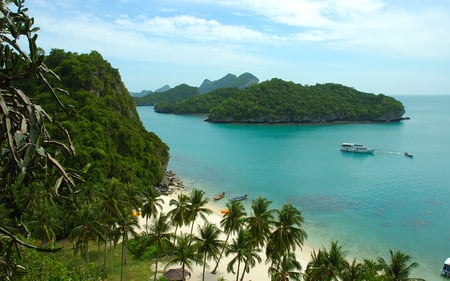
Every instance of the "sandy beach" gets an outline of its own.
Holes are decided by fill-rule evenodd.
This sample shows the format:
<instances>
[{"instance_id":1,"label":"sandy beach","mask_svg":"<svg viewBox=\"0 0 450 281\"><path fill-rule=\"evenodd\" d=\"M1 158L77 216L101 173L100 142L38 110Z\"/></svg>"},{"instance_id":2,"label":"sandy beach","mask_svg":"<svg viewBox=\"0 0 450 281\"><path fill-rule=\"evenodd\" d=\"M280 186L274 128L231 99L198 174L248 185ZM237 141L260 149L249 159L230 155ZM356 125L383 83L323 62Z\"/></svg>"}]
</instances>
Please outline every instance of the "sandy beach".
<instances>
[{"instance_id":1,"label":"sandy beach","mask_svg":"<svg viewBox=\"0 0 450 281\"><path fill-rule=\"evenodd\" d=\"M224 255L222 258L218 268L216 274L210 273L215 265L215 261L209 260L209 265L206 269L205 276L205 280L210 281L216 281L222 277L227 281L237 280L235 274L226 271L227 266L231 258ZM265 263L266 257L264 251L259 254L263 261L254 267L244 277L244 281L270 281L268 270L269 266ZM213 212L207 216L207 220L220 228L220 222L222 218L221 211L222 207L214 202L213 198L208 198L209 204L206 206ZM169 205L170 199L177 199L178 194L182 192L188 194L190 193L190 189L182 188L178 188L170 187L171 191L169 195L163 195L160 197L164 200L162 212L167 213L174 207ZM304 244L301 250L297 248L296 253L298 261L301 263L303 272L306 268L307 264L311 259L311 254L314 249ZM190 271L192 275L189 280L196 281L202 281L202 265L195 265L195 263ZM203 225L204 223L203 219L198 218L194 227L194 233L198 231L198 227ZM178 231L177 235L190 232L190 227L186 226ZM139 216L139 222L142 230L145 229L145 219ZM221 239L225 240L226 237L223 233ZM176 268L176 266L172 266L169 268ZM222 200L229 200L225 198ZM231 236L229 242L232 238Z\"/></svg>"}]
</instances>

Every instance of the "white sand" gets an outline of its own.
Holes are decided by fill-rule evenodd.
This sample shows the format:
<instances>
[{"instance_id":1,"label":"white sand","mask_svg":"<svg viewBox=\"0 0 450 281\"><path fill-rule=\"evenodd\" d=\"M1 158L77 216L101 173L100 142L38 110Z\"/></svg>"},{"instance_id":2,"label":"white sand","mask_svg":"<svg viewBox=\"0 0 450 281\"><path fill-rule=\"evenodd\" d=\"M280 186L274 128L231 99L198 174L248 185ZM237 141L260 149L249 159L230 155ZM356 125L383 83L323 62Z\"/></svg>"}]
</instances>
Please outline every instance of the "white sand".
<instances>
[{"instance_id":1,"label":"white sand","mask_svg":"<svg viewBox=\"0 0 450 281\"><path fill-rule=\"evenodd\" d=\"M216 274L210 274L215 265L215 261L211 260L206 262L210 265L206 267L205 274L205 281L217 281L221 276L227 281L237 280L235 274L227 271L227 266L232 256L227 257L224 253L218 268ZM265 264L266 258L264 250L259 254L263 261L252 268L244 277L244 281L270 281L268 270L269 266ZM220 228L220 222L222 218L221 210L221 206L210 201L207 206L213 213L207 216L207 220ZM301 263L303 272L306 268L307 264L311 259L311 254L314 249L307 245L303 245L302 250L298 249L296 253L298 261ZM188 194L189 190L184 190L180 189L168 195L163 195L160 197L164 200L163 209L163 213L168 213L173 207L169 205L170 199L177 199L178 192L184 192ZM194 264L192 268L188 270L193 274L189 280L196 281L202 281L202 265L196 265ZM200 218L198 218L194 227L194 233L198 231L198 227L203 225L204 221ZM177 235L184 233L190 233L190 226L188 226L179 229ZM145 230L145 220L139 215L139 223L141 227L141 230ZM226 236L224 233L221 238L221 239L225 240ZM174 265L169 268L175 268L178 267ZM229 242L232 242L232 237L230 237ZM241 263L241 273L243 266ZM237 271L237 263L235 269Z\"/></svg>"}]
</instances>

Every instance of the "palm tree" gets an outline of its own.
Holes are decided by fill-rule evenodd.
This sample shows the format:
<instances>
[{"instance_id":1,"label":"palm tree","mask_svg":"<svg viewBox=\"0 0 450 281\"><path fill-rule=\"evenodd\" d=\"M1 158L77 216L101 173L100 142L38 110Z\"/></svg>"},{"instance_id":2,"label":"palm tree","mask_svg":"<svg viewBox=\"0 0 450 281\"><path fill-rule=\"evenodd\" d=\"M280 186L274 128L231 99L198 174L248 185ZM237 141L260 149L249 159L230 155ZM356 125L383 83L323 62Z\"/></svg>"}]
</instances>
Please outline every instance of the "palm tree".
<instances>
[{"instance_id":1,"label":"palm tree","mask_svg":"<svg viewBox=\"0 0 450 281\"><path fill-rule=\"evenodd\" d=\"M135 186L131 184L128 183L123 186L124 201L128 202L129 206L134 209L137 210L141 207L143 203L142 200L143 195L140 189Z\"/></svg>"},{"instance_id":2,"label":"palm tree","mask_svg":"<svg viewBox=\"0 0 450 281\"><path fill-rule=\"evenodd\" d=\"M41 240L41 245L45 247L47 246L47 242L53 242L56 237L55 231L62 228L58 213L58 208L51 202L46 199L37 202L32 208L32 214L30 220L28 224L32 234L37 238Z\"/></svg>"},{"instance_id":3,"label":"palm tree","mask_svg":"<svg viewBox=\"0 0 450 281\"><path fill-rule=\"evenodd\" d=\"M271 225L273 222L273 214L274 210L269 209L271 201L261 197L259 197L252 201L252 206L251 206L253 213L252 215L246 218L245 222L247 223L248 229L252 236L255 240L257 246L263 246L270 234L271 230Z\"/></svg>"},{"instance_id":4,"label":"palm tree","mask_svg":"<svg viewBox=\"0 0 450 281\"><path fill-rule=\"evenodd\" d=\"M197 242L199 246L199 250L203 256L203 267L202 280L205 280L205 275L206 261L211 258L216 259L220 252L220 248L224 243L218 239L221 232L221 230L213 224L208 222L203 225L199 230L200 236L196 238Z\"/></svg>"},{"instance_id":5,"label":"palm tree","mask_svg":"<svg viewBox=\"0 0 450 281\"><path fill-rule=\"evenodd\" d=\"M400 251L392 252L394 251L390 250L390 261L385 261L383 258L379 257L378 262L380 265L382 271L383 271L382 275L385 279L382 280L393 281L397 281L418 280L424 280L419 278L414 278L408 277L412 269L418 266L418 263L414 262L410 263L411 257L408 255Z\"/></svg>"},{"instance_id":6,"label":"palm tree","mask_svg":"<svg viewBox=\"0 0 450 281\"><path fill-rule=\"evenodd\" d=\"M146 221L146 231L148 234L148 220L152 215L152 217L156 218L158 210L158 209L162 209L162 206L163 200L160 196L160 192L153 186L147 186L149 187L144 188L142 195L143 195L144 202L142 208L142 217L145 217Z\"/></svg>"},{"instance_id":7,"label":"palm tree","mask_svg":"<svg viewBox=\"0 0 450 281\"><path fill-rule=\"evenodd\" d=\"M381 269L381 266L375 261L367 259L364 259L363 263L361 264L362 270L362 279L365 280L376 280L378 273Z\"/></svg>"},{"instance_id":8,"label":"palm tree","mask_svg":"<svg viewBox=\"0 0 450 281\"><path fill-rule=\"evenodd\" d=\"M123 264L127 264L126 259L126 247L128 240L129 234L130 234L136 237L137 233L135 229L139 228L139 225L136 217L127 214L118 220L119 229L122 235L122 248L121 269L121 276L120 280L123 280Z\"/></svg>"},{"instance_id":9,"label":"palm tree","mask_svg":"<svg viewBox=\"0 0 450 281\"><path fill-rule=\"evenodd\" d=\"M208 202L208 200L204 197L205 193L203 190L195 189L194 188L191 192L190 199L188 205L189 212L188 219L192 221L190 234L192 235L193 231L194 224L197 217L198 216L202 217L206 222L206 214L211 214L212 212L211 210L205 207L205 206Z\"/></svg>"},{"instance_id":10,"label":"palm tree","mask_svg":"<svg viewBox=\"0 0 450 281\"><path fill-rule=\"evenodd\" d=\"M300 263L298 262L294 253L291 252L281 257L279 262L275 262L276 266L271 266L268 271L272 281L285 281L294 280L298 281L301 280L302 276L301 272L300 272L302 268Z\"/></svg>"},{"instance_id":11,"label":"palm tree","mask_svg":"<svg viewBox=\"0 0 450 281\"><path fill-rule=\"evenodd\" d=\"M246 244L246 247L242 249L243 259L244 263L244 267L242 271L242 275L241 276L240 281L243 281L244 279L245 274L250 272L250 269L254 267L257 261L259 264L262 260L259 254L259 253L261 249L257 246L256 241L252 234L246 230L245 230L248 234L248 240Z\"/></svg>"},{"instance_id":12,"label":"palm tree","mask_svg":"<svg viewBox=\"0 0 450 281\"><path fill-rule=\"evenodd\" d=\"M152 228L152 235L151 240L155 242L156 244L155 262L154 281L156 281L156 277L157 275L159 258L162 252L166 253L170 246L170 239L172 234L169 232L171 227L168 221L168 215L164 214L165 213L160 213L159 217L156 219Z\"/></svg>"},{"instance_id":13,"label":"palm tree","mask_svg":"<svg viewBox=\"0 0 450 281\"><path fill-rule=\"evenodd\" d=\"M182 275L184 276L186 267L190 269L192 268L192 262L199 263L201 262L201 254L198 250L199 246L198 244L192 244L193 239L192 235L188 234L184 234L177 238L177 242L173 248L173 254L170 258L166 267L173 264L180 264L182 268Z\"/></svg>"},{"instance_id":14,"label":"palm tree","mask_svg":"<svg viewBox=\"0 0 450 281\"><path fill-rule=\"evenodd\" d=\"M324 248L320 249L316 254L315 250L312 255L312 261L308 263L306 271L306 276L305 280L312 281L319 280L326 281L337 280L341 280L342 272L349 266L346 260L346 252L339 246L337 241L331 243L331 246L329 252Z\"/></svg>"},{"instance_id":15,"label":"palm tree","mask_svg":"<svg viewBox=\"0 0 450 281\"><path fill-rule=\"evenodd\" d=\"M247 264L254 264L255 259L261 262L261 259L256 252L255 243L250 233L246 230L241 228L238 232L237 237L233 239L232 243L229 246L226 251L226 255L233 254L235 255L230 261L227 267L227 271L232 273L236 275L236 281L239 280L241 264L243 262ZM234 267L237 261L237 270L235 274ZM244 266L244 273L246 266Z\"/></svg>"},{"instance_id":16,"label":"palm tree","mask_svg":"<svg viewBox=\"0 0 450 281\"><path fill-rule=\"evenodd\" d=\"M105 216L104 220L108 226L108 230L107 230L110 247L111 271L113 271L113 256L112 251L113 233L116 226L116 222L127 212L127 208L129 204L125 199L123 188L123 184L117 179L111 178L106 185L102 186L99 190L97 198L98 198L99 209ZM105 264L106 262L106 246L107 240L105 240Z\"/></svg>"},{"instance_id":17,"label":"palm tree","mask_svg":"<svg viewBox=\"0 0 450 281\"><path fill-rule=\"evenodd\" d=\"M241 227L243 223L241 219L246 213L244 207L240 201L232 201L228 203L227 202L226 206L228 210L228 213L226 213L220 223L223 228L224 232L227 233L226 239L223 246L215 267L211 273L215 274L226 246L229 238L231 234L237 232Z\"/></svg>"},{"instance_id":18,"label":"palm tree","mask_svg":"<svg viewBox=\"0 0 450 281\"><path fill-rule=\"evenodd\" d=\"M74 227L70 233L69 238L77 247L81 246L82 251L86 254L86 262L89 263L89 240L94 239L104 234L105 225L102 224L100 216L98 211L93 203L84 203L80 208L75 211L74 223Z\"/></svg>"},{"instance_id":19,"label":"palm tree","mask_svg":"<svg viewBox=\"0 0 450 281\"><path fill-rule=\"evenodd\" d=\"M178 194L177 199L171 199L169 203L170 206L175 206L175 208L174 208L168 212L169 217L170 215L171 220L175 226L175 232L174 237L176 237L177 232L178 228L188 223L189 208L188 207L189 198L190 197L185 194L182 193Z\"/></svg>"},{"instance_id":20,"label":"palm tree","mask_svg":"<svg viewBox=\"0 0 450 281\"><path fill-rule=\"evenodd\" d=\"M302 227L304 220L300 211L288 203L284 205L281 210L277 210L278 220L274 222L275 230L270 234L266 248L266 256L270 259L274 258L278 261L280 257L294 250L298 246L301 248L307 236L306 232Z\"/></svg>"},{"instance_id":21,"label":"palm tree","mask_svg":"<svg viewBox=\"0 0 450 281\"><path fill-rule=\"evenodd\" d=\"M364 268L363 264L357 262L356 259L353 259L352 263L348 263L347 261L346 266L341 273L341 280L344 281L365 280L364 270Z\"/></svg>"}]
</instances>

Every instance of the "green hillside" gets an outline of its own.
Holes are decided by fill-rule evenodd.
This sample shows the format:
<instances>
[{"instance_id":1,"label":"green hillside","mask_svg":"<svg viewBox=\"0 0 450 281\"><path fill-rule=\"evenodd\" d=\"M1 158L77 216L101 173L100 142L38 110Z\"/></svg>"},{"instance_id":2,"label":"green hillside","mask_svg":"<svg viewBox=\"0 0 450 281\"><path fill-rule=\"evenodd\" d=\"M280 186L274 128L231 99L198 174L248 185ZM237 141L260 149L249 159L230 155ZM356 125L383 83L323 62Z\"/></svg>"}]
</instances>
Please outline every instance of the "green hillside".
<instances>
[{"instance_id":1,"label":"green hillside","mask_svg":"<svg viewBox=\"0 0 450 281\"><path fill-rule=\"evenodd\" d=\"M208 114L208 121L213 122L262 123L305 123L344 122L361 122L366 121L383 122L400 120L405 112L403 105L393 98L381 94L377 95L358 91L352 88L337 84L319 84L312 86L305 86L291 82L287 82L280 79L272 79L240 91L226 89L173 104L164 106L163 110L158 106L154 107L156 111L161 112Z\"/></svg>"},{"instance_id":2,"label":"green hillside","mask_svg":"<svg viewBox=\"0 0 450 281\"><path fill-rule=\"evenodd\" d=\"M60 77L61 81L51 81L56 85L68 91L69 95L60 97L67 110L62 109L43 87L31 84L26 86L35 98L35 102L42 105L47 112L52 112L54 116L70 133L77 155L74 159L66 159L65 166L82 170L87 164L90 168L84 179L88 183L97 183L109 178L114 177L125 183L133 183L139 186L146 185L155 185L161 181L168 161L168 147L153 133L146 131L137 113L135 104L121 80L119 72L103 59L99 53L94 51L89 54L80 54L68 52L61 50L52 50L44 62ZM57 134L59 130L55 130L53 134Z\"/></svg>"}]
</instances>

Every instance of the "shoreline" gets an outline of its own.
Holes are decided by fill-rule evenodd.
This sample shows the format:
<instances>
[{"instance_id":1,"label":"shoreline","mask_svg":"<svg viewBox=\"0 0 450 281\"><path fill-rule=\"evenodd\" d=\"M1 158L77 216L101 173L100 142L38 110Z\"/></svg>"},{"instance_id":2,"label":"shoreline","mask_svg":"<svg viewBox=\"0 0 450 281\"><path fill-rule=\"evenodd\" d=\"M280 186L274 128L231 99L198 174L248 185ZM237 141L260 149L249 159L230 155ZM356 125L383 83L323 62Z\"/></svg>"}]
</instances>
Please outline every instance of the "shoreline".
<instances>
[{"instance_id":1,"label":"shoreline","mask_svg":"<svg viewBox=\"0 0 450 281\"><path fill-rule=\"evenodd\" d=\"M182 181L171 171L169 171L171 178L170 183L176 183L167 185L167 191L160 197L164 200L161 212L168 213L173 207L169 205L170 199L177 199L178 194L182 193L189 194L191 190L191 187L186 187ZM211 281L215 281L222 277L227 281L236 279L235 274L227 272L227 266L232 257L223 256L215 275L210 272L215 265L215 261L211 260L206 263L211 267L207 266L205 272L205 280ZM265 281L263 280L271 281L268 272L269 265L265 264L266 256L263 249L259 254L262 260L261 263L257 263L244 277L244 281ZM221 212L222 207L219 203L219 201L214 201L214 197L206 196L208 200L206 207L212 211L212 213L206 216L207 221L215 225L220 228L220 222L223 216ZM301 273L305 272L307 264L311 261L311 254L317 250L305 243L302 247L302 249L298 248L295 251L296 256L302 267ZM203 269L202 265L194 264L191 270L187 269L192 274L189 280L198 281L202 281L202 273ZM206 222L202 218L198 218L195 223L194 233L198 232L198 228ZM145 219L140 216L139 215L138 220L141 230L145 230ZM179 227L178 234L190 232L190 226ZM225 240L226 234L222 232L220 239ZM174 265L169 268L178 268ZM206 194L207 190L202 189ZM221 200L228 200L226 197ZM230 236L230 242L233 236Z\"/></svg>"}]
</instances>

